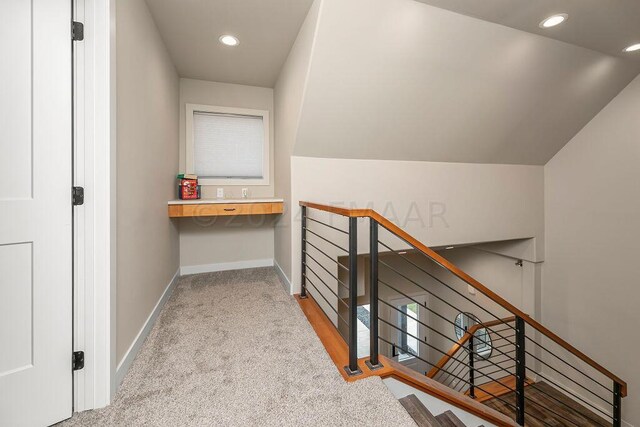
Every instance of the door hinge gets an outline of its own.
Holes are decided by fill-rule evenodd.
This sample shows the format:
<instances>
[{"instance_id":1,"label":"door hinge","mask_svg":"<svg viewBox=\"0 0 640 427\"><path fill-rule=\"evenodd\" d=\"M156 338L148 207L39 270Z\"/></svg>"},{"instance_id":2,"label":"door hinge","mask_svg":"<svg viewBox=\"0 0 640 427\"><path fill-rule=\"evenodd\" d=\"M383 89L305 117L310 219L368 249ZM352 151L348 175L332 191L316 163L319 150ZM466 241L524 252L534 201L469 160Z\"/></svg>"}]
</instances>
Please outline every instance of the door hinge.
<instances>
[{"instance_id":1,"label":"door hinge","mask_svg":"<svg viewBox=\"0 0 640 427\"><path fill-rule=\"evenodd\" d=\"M72 40L75 41L83 41L84 39L84 24L80 22L74 21L72 23Z\"/></svg>"},{"instance_id":2,"label":"door hinge","mask_svg":"<svg viewBox=\"0 0 640 427\"><path fill-rule=\"evenodd\" d=\"M75 371L80 370L84 368L84 352L82 351L75 351L77 352L73 352L72 359L72 367L73 371Z\"/></svg>"},{"instance_id":3,"label":"door hinge","mask_svg":"<svg viewBox=\"0 0 640 427\"><path fill-rule=\"evenodd\" d=\"M72 196L72 201L74 206L84 205L84 188L82 187L73 187Z\"/></svg>"}]
</instances>

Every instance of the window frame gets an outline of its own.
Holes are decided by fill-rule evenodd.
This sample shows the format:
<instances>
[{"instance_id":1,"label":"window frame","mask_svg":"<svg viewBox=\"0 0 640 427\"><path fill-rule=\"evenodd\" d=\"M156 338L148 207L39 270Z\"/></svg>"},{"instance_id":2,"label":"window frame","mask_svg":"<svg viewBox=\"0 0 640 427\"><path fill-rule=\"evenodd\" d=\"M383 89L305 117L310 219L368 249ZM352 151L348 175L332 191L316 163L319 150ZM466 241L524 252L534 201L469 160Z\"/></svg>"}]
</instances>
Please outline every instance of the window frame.
<instances>
[{"instance_id":1,"label":"window frame","mask_svg":"<svg viewBox=\"0 0 640 427\"><path fill-rule=\"evenodd\" d=\"M186 131L186 173L191 174L195 173L195 146L193 126L195 112L218 114L230 114L243 116L262 117L264 132L263 157L263 178L199 178L199 185L225 186L229 186L233 185L244 186L252 185L257 186L266 186L270 185L270 149L271 145L270 134L270 114L268 110L263 110L195 104L186 103L186 119L185 123Z\"/></svg>"},{"instance_id":2,"label":"window frame","mask_svg":"<svg viewBox=\"0 0 640 427\"><path fill-rule=\"evenodd\" d=\"M399 322L401 323L400 328L404 325L405 327L406 333L404 333L397 331L398 339L401 349L404 346L410 348L408 344L409 336L405 334L409 332L407 324L408 317L410 317L416 322L417 330L415 336L420 337L420 319L419 321L420 313L420 305L410 300L402 300L401 304L396 304L396 308L406 314L401 314L400 312L396 312ZM410 352L404 352L398 348L398 362L406 362L420 356L420 340L411 337L412 340L416 340L416 347L415 354ZM416 304L416 318L408 314L408 306L412 304ZM403 307L406 307L406 312L404 311Z\"/></svg>"}]
</instances>

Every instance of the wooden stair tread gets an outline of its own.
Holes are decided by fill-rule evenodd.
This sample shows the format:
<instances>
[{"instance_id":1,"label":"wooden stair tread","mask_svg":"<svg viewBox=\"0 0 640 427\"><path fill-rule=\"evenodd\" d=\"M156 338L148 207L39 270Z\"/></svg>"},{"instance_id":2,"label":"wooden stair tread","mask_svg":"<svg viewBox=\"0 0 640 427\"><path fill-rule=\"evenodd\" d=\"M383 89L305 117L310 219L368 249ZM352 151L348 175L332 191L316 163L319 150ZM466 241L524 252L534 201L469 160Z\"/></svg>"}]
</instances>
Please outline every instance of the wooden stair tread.
<instances>
[{"instance_id":1,"label":"wooden stair tread","mask_svg":"<svg viewBox=\"0 0 640 427\"><path fill-rule=\"evenodd\" d=\"M437 416L436 419L442 427L466 427L464 423L451 411L449 410Z\"/></svg>"},{"instance_id":2,"label":"wooden stair tread","mask_svg":"<svg viewBox=\"0 0 640 427\"><path fill-rule=\"evenodd\" d=\"M601 417L553 387L543 382L538 382L526 388L526 411L525 422L528 427L545 427L552 425L561 427L586 426L611 427L611 422ZM484 404L499 411L511 417L516 416L513 408L515 404L515 393L511 393L498 399L487 400Z\"/></svg>"},{"instance_id":3,"label":"wooden stair tread","mask_svg":"<svg viewBox=\"0 0 640 427\"><path fill-rule=\"evenodd\" d=\"M399 399L399 401L418 426L419 427L441 427L441 425L436 418L423 404L416 396L412 394Z\"/></svg>"},{"instance_id":4,"label":"wooden stair tread","mask_svg":"<svg viewBox=\"0 0 640 427\"><path fill-rule=\"evenodd\" d=\"M510 393L516 389L516 379L515 375L511 375L500 378L496 381L486 383L476 386L475 391L475 399L479 402L484 402ZM534 383L535 382L527 377L526 382L526 386ZM464 395L469 395L469 391L467 390Z\"/></svg>"}]
</instances>

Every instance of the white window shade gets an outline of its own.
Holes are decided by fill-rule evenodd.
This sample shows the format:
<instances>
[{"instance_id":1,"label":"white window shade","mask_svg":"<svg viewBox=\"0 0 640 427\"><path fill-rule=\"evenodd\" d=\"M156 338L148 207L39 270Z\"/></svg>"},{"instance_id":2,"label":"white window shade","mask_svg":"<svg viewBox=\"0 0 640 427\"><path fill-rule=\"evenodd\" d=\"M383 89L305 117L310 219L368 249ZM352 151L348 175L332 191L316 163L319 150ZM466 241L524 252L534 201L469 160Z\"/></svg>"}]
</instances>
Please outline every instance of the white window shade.
<instances>
[{"instance_id":1,"label":"white window shade","mask_svg":"<svg viewBox=\"0 0 640 427\"><path fill-rule=\"evenodd\" d=\"M264 166L265 146L265 125L263 116L223 114L193 111L193 159L194 173L204 178L262 179L265 174Z\"/></svg>"}]
</instances>

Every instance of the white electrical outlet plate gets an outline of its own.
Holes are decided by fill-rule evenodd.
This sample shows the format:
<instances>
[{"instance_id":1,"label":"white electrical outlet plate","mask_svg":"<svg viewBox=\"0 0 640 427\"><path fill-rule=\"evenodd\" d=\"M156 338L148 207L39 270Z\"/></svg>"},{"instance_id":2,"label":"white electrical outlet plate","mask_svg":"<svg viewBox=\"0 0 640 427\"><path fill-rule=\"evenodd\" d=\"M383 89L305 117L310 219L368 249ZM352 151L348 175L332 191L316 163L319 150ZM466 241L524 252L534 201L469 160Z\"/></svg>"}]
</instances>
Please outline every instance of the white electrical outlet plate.
<instances>
[{"instance_id":1,"label":"white electrical outlet plate","mask_svg":"<svg viewBox=\"0 0 640 427\"><path fill-rule=\"evenodd\" d=\"M247 198L248 196L248 188L242 188L242 198Z\"/></svg>"},{"instance_id":2,"label":"white electrical outlet plate","mask_svg":"<svg viewBox=\"0 0 640 427\"><path fill-rule=\"evenodd\" d=\"M217 198L224 198L224 188L217 188Z\"/></svg>"}]
</instances>

